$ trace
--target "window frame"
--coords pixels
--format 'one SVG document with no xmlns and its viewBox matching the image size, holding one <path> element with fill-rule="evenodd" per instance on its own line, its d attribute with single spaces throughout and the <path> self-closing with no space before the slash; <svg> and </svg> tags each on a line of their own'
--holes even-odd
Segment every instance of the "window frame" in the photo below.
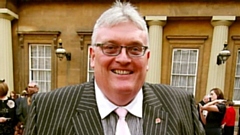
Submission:
<svg viewBox="0 0 240 135">
<path fill-rule="evenodd" d="M 233 42 L 233 50 L 231 52 L 231 57 L 229 58 L 230 60 L 228 60 L 226 64 L 230 62 L 231 60 L 232 58 L 232 63 L 229 63 L 233 66 L 231 68 L 227 66 L 226 68 L 227 70 L 231 70 L 230 73 L 231 74 L 226 74 L 226 80 L 230 80 L 226 82 L 226 84 L 225 89 L 229 90 L 225 92 L 224 93 L 225 98 L 230 99 L 232 99 L 234 103 L 236 106 L 240 106 L 240 100 L 235 100 L 233 99 L 234 91 L 235 80 L 236 70 L 238 54 L 238 52 L 240 49 L 240 35 L 234 35 L 232 36 Z"/>
<path fill-rule="evenodd" d="M 29 71 L 29 52 L 29 45 L 34 44 L 47 44 L 51 45 L 51 71 L 52 69 L 51 76 L 51 90 L 55 89 L 57 86 L 57 69 L 58 69 L 56 65 L 57 65 L 57 58 L 55 52 L 57 45 L 58 38 L 61 33 L 62 32 L 56 31 L 19 31 L 18 33 L 19 39 L 19 43 L 20 49 L 18 54 L 17 54 L 19 58 L 18 63 L 19 71 L 19 77 L 18 79 L 19 81 L 15 83 L 16 88 L 18 89 L 20 93 L 26 87 L 29 82 L 30 78 Z"/>
<path fill-rule="evenodd" d="M 173 49 L 172 52 L 172 59 L 171 74 L 170 85 L 177 87 L 182 88 L 181 86 L 176 86 L 172 84 L 173 76 L 187 77 L 187 78 L 191 76 L 194 76 L 194 86 L 192 86 L 193 90 L 193 93 L 192 93 L 195 97 L 196 89 L 197 75 L 198 67 L 198 63 L 199 57 L 198 59 L 199 55 L 199 49 L 191 49 L 187 48 L 181 49 L 183 48 L 176 48 L 178 49 Z M 182 74 L 181 76 L 181 73 L 177 74 L 173 73 L 173 71 L 174 61 L 175 61 L 173 57 L 174 55 L 175 50 L 178 51 L 178 50 L 182 51 L 186 50 L 189 51 L 193 50 L 191 51 L 197 51 L 196 62 L 195 62 L 196 64 L 195 73 L 194 75 L 186 74 Z M 189 86 L 187 86 L 186 85 L 185 90 L 188 89 Z M 187 61 L 190 62 L 186 64 L 190 65 L 188 64 L 190 63 L 194 63 L 192 62 Z"/>
<path fill-rule="evenodd" d="M 32 72 L 36 71 L 40 72 L 42 71 L 46 73 L 49 71 L 50 71 L 50 77 L 51 75 L 52 70 L 51 66 L 52 66 L 50 63 L 50 69 L 46 69 L 44 65 L 44 68 L 43 69 L 36 67 L 37 68 L 32 68 L 32 60 L 30 59 L 34 58 L 38 60 L 39 60 L 39 59 L 38 55 L 37 57 L 32 57 L 32 46 L 36 46 L 38 49 L 40 45 L 40 47 L 45 47 L 46 47 L 46 46 L 51 48 L 51 44 L 29 44 L 29 82 L 35 82 L 37 83 L 39 88 L 39 92 L 49 92 L 53 89 L 50 87 L 50 89 L 42 89 L 41 84 L 42 83 L 44 83 L 46 88 L 46 84 L 49 83 L 49 81 L 51 85 L 51 79 L 49 80 L 43 79 L 45 80 L 39 80 L 40 78 L 39 76 L 34 78 L 37 78 L 38 80 L 33 79 L 33 74 Z M 45 58 L 43 59 L 49 59 L 49 57 L 51 62 L 53 60 L 51 60 L 52 58 L 51 57 L 52 53 L 50 49 L 51 55 L 47 57 L 43 57 Z M 46 60 L 44 60 L 44 64 L 48 63 L 46 61 Z M 37 67 L 38 65 L 40 63 L 37 63 Z M 44 54 L 45 56 L 45 53 Z"/>
<path fill-rule="evenodd" d="M 205 90 L 207 89 L 203 88 L 203 84 L 207 81 L 202 74 L 206 69 L 200 68 L 203 66 L 204 58 L 204 50 L 206 49 L 205 45 L 208 38 L 208 35 L 166 35 L 167 42 L 163 45 L 166 45 L 162 47 L 167 47 L 167 51 L 162 54 L 167 54 L 163 60 L 163 65 L 168 65 L 163 67 L 162 73 L 165 73 L 164 76 L 163 80 L 167 80 L 161 82 L 164 83 L 170 84 L 171 79 L 172 55 L 173 49 L 197 49 L 199 50 L 198 59 L 198 63 L 197 67 L 198 71 L 197 70 L 196 85 L 196 89 L 194 95 L 195 95 L 195 99 L 200 100 L 205 94 Z"/>
</svg>

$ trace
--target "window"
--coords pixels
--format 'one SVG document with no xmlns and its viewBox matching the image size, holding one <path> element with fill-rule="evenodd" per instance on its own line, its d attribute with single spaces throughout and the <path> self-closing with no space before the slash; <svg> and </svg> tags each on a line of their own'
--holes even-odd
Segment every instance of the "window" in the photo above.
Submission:
<svg viewBox="0 0 240 135">
<path fill-rule="evenodd" d="M 18 58 L 19 64 L 15 65 L 16 69 L 16 72 L 19 72 L 19 75 L 16 76 L 17 80 L 14 85 L 18 87 L 19 93 L 21 93 L 21 90 L 25 89 L 27 85 L 30 81 L 35 81 L 39 86 L 39 92 L 46 92 L 54 89 L 57 88 L 57 74 L 58 70 L 57 65 L 57 60 L 56 56 L 55 51 L 57 47 L 57 42 L 58 38 L 61 33 L 60 31 L 18 31 L 19 41 L 20 50 L 19 51 L 19 60 Z"/>
<path fill-rule="evenodd" d="M 39 88 L 39 92 L 47 92 L 51 91 L 51 44 L 30 44 L 29 47 L 29 82 L 35 81 L 34 82 L 38 83 Z"/>
<path fill-rule="evenodd" d="M 233 96 L 233 100 L 235 101 L 236 100 L 240 101 L 240 50 L 238 50 L 237 59 L 236 64 L 235 79 L 234 89 Z"/>
<path fill-rule="evenodd" d="M 171 77 L 171 81 L 170 85 L 178 87 L 190 92 L 194 94 L 195 95 L 196 84 L 197 72 L 198 53 L 198 49 L 173 49 L 172 64 Z"/>
</svg>

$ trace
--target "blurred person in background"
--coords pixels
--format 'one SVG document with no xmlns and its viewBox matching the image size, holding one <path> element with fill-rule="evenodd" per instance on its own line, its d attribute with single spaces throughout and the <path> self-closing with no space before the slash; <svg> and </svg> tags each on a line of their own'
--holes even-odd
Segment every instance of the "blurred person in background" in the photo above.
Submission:
<svg viewBox="0 0 240 135">
<path fill-rule="evenodd" d="M 21 96 L 16 93 L 18 92 L 14 91 L 11 91 L 10 93 L 10 97 L 15 101 L 16 105 L 16 107 L 19 106 L 21 98 Z"/>
<path fill-rule="evenodd" d="M 20 97 L 18 96 L 16 91 L 11 91 L 10 93 L 10 97 L 15 100 Z"/>
<path fill-rule="evenodd" d="M 206 135 L 222 135 L 222 129 L 221 127 L 222 121 L 224 117 L 226 110 L 226 106 L 225 104 L 226 100 L 224 100 L 224 96 L 222 90 L 218 88 L 214 88 L 210 90 L 210 94 L 211 102 L 206 103 L 203 107 L 200 103 L 199 106 L 199 110 L 201 119 L 205 126 L 205 129 Z M 205 117 L 203 112 L 204 110 L 208 111 L 207 116 Z"/>
<path fill-rule="evenodd" d="M 27 90 L 22 92 L 22 95 L 26 96 L 22 98 L 18 107 L 17 108 L 17 115 L 20 121 L 20 123 L 18 123 L 18 127 L 16 128 L 20 129 L 18 133 L 19 134 L 21 134 L 24 130 L 24 128 L 26 124 L 28 112 L 30 107 L 31 101 L 32 96 L 37 93 L 39 89 L 37 85 L 38 84 L 34 82 L 30 82 L 32 83 L 29 83 L 26 89 Z"/>
<path fill-rule="evenodd" d="M 4 79 L 0 79 L 0 135 L 14 135 L 14 128 L 17 123 L 16 110 L 16 105 L 14 100 L 7 96 L 9 89 L 7 84 L 6 84 Z"/>
<path fill-rule="evenodd" d="M 203 106 L 211 100 L 209 99 L 211 99 L 209 95 L 205 95 L 201 101 L 199 102 L 197 106 L 198 110 L 201 110 L 200 109 L 200 105 Z M 201 118 L 200 114 L 201 112 L 199 111 L 199 119 L 201 122 L 204 128 L 204 126 L 205 126 Z M 205 118 L 207 114 L 207 113 L 206 109 L 205 111 L 204 109 L 203 112 L 202 111 L 203 114 Z"/>
<path fill-rule="evenodd" d="M 230 100 L 228 100 L 226 104 L 227 110 L 226 108 L 226 112 L 224 118 L 222 122 L 223 134 L 221 135 L 233 135 L 234 133 L 234 129 L 236 116 L 236 112 L 233 106 L 234 106 L 234 102 Z"/>
</svg>

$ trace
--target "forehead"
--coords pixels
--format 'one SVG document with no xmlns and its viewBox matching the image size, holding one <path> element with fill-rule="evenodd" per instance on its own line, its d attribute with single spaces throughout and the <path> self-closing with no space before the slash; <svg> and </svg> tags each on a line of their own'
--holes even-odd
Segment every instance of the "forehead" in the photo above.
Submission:
<svg viewBox="0 0 240 135">
<path fill-rule="evenodd" d="M 215 94 L 215 91 L 213 90 L 209 93 L 211 94 Z"/>
<path fill-rule="evenodd" d="M 134 24 L 130 22 L 125 22 L 109 27 L 102 27 L 98 28 L 96 32 L 97 32 L 96 41 L 97 42 L 107 42 L 111 41 L 118 42 L 138 42 L 143 44 L 145 45 L 149 44 L 146 42 L 148 41 L 147 39 L 148 33 L 140 29 Z"/>
</svg>

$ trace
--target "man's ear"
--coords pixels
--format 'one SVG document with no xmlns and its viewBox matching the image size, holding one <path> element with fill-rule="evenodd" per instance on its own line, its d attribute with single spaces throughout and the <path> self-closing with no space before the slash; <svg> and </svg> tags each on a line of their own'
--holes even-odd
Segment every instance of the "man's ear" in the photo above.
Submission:
<svg viewBox="0 0 240 135">
<path fill-rule="evenodd" d="M 89 49 L 90 55 L 90 64 L 91 68 L 94 68 L 95 64 L 94 66 L 95 55 L 95 51 L 94 48 L 90 46 L 89 48 L 90 50 Z"/>
<path fill-rule="evenodd" d="M 150 51 L 148 51 L 146 55 L 147 55 L 147 59 L 149 60 L 150 56 Z M 146 70 L 147 72 L 149 69 L 149 65 L 147 65 Z M 147 64 L 149 64 L 148 62 Z"/>
</svg>

